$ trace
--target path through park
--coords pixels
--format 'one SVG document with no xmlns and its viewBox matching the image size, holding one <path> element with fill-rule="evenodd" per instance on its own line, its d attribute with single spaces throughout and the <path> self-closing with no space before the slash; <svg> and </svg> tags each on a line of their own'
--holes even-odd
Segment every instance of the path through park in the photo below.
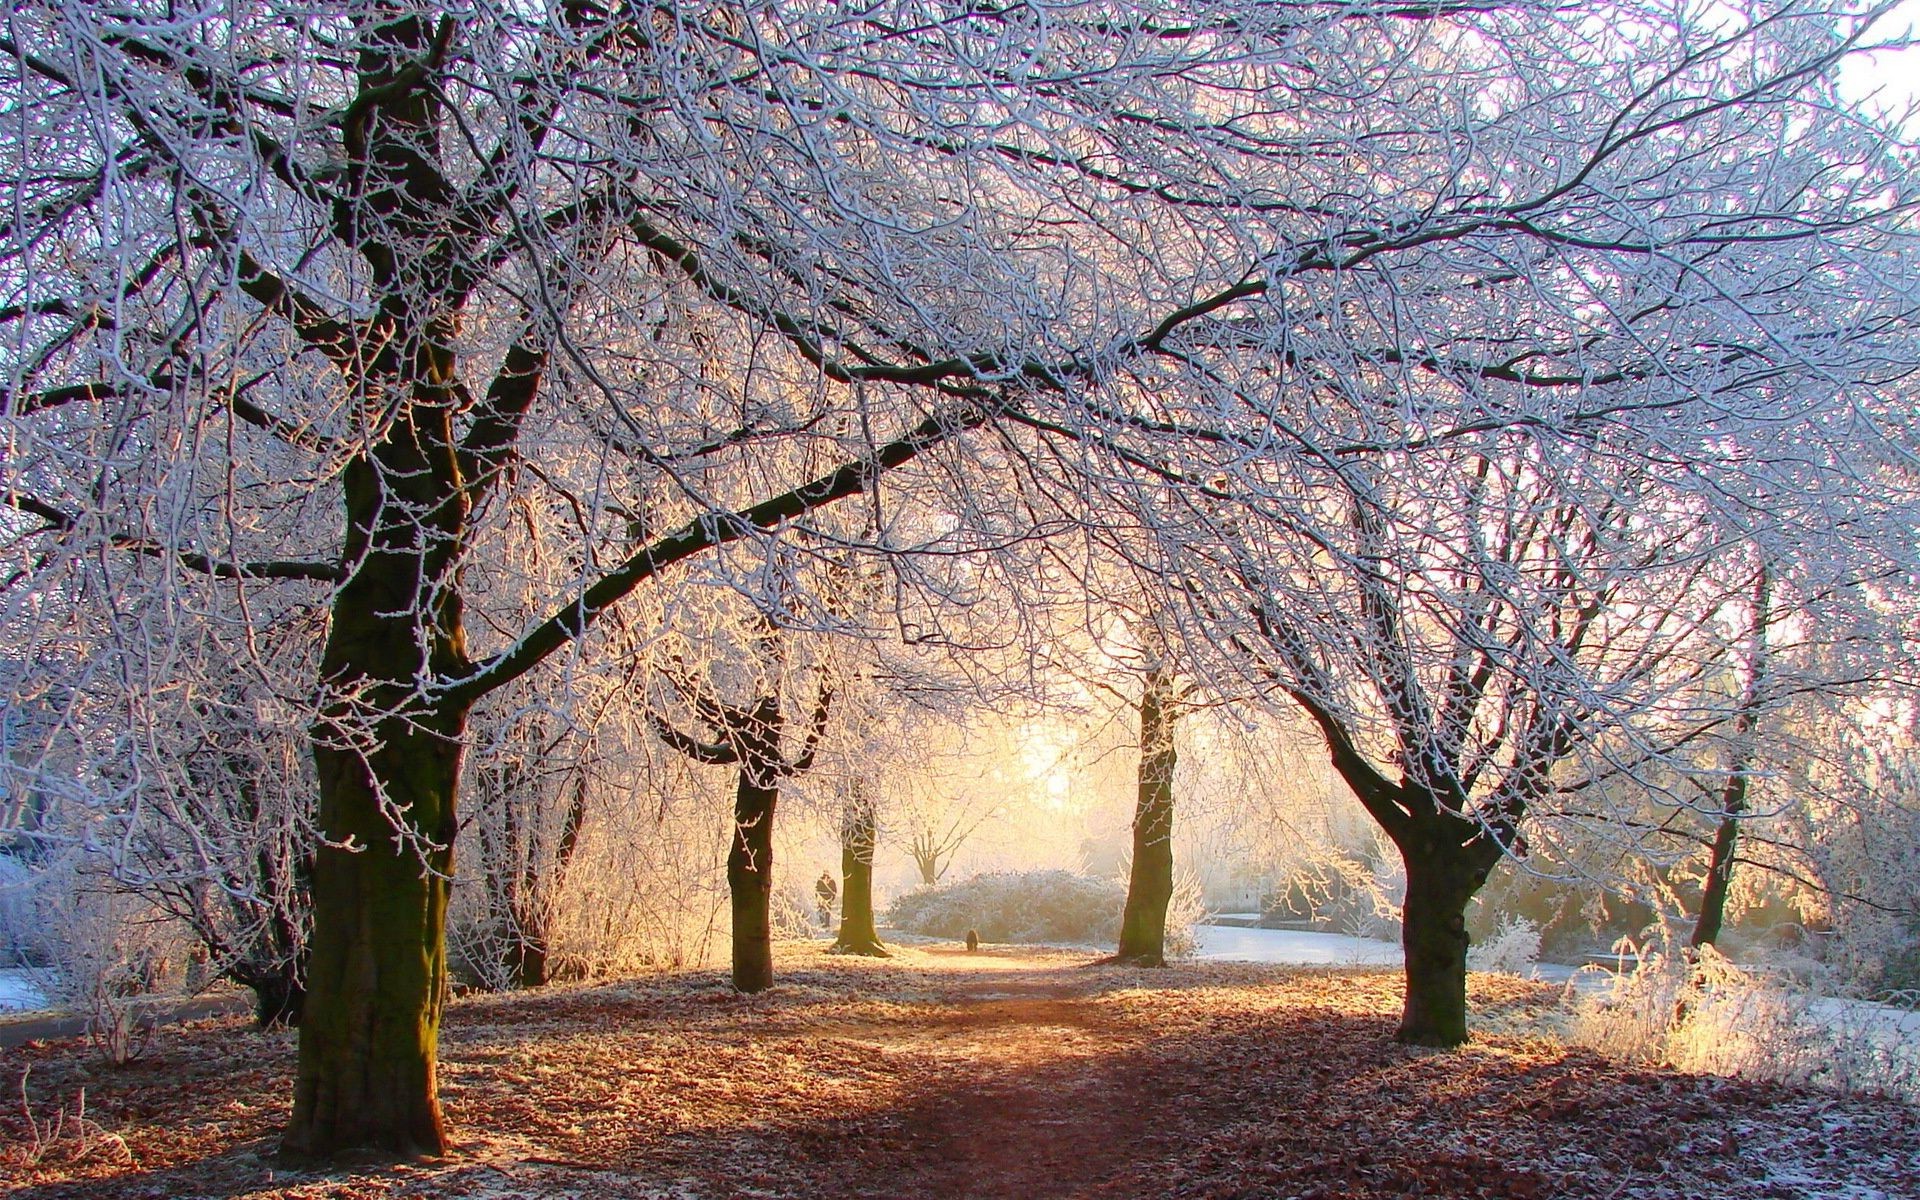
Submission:
<svg viewBox="0 0 1920 1200">
<path fill-rule="evenodd" d="M 8 1090 L 26 1073 L 27 1102 L 0 1107 L 0 1146 L 25 1142 L 84 1086 L 94 1141 L 48 1142 L 32 1164 L 17 1149 L 0 1152 L 0 1176 L 24 1200 L 150 1197 L 602 1197 L 656 1200 L 733 1197 L 952 1197 L 979 1200 L 1136 1196 L 1777 1197 L 1845 1193 L 1860 1200 L 1913 1196 L 1920 1173 L 1920 1118 L 1906 1106 L 1612 1064 L 1539 1034 L 1556 1021 L 1557 991 L 1517 980 L 1476 976 L 1473 997 L 1482 1034 L 1461 1051 L 1405 1050 L 1389 1040 L 1400 991 L 1394 972 L 1204 963 L 1151 972 L 1088 964 L 1089 954 L 909 947 L 891 961 L 845 960 L 792 946 L 773 992 L 740 998 L 713 972 L 456 1003 L 444 1033 L 444 1090 L 459 1149 L 452 1160 L 290 1175 L 271 1156 L 289 1088 L 291 1037 L 252 1032 L 230 1017 L 172 1032 L 129 1068 L 102 1068 L 74 1041 L 0 1051 Z"/>
</svg>

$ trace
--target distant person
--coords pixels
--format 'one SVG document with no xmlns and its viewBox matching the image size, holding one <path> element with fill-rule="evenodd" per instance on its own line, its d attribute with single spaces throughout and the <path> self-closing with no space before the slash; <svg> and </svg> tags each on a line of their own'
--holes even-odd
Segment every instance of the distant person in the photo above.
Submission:
<svg viewBox="0 0 1920 1200">
<path fill-rule="evenodd" d="M 968 953 L 977 952 L 979 948 L 979 937 L 976 930 L 971 928 L 967 930 L 965 937 L 965 943 Z"/>
<path fill-rule="evenodd" d="M 829 871 L 823 871 L 815 886 L 819 922 L 823 928 L 830 928 L 834 904 L 837 898 L 837 884 Z"/>
</svg>

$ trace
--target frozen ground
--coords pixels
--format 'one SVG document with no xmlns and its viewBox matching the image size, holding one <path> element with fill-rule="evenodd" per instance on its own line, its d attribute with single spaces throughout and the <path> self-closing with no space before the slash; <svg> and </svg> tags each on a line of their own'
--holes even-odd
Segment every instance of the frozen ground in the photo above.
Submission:
<svg viewBox="0 0 1920 1200">
<path fill-rule="evenodd" d="M 46 1005 L 45 999 L 31 981 L 28 973 L 22 969 L 0 969 L 0 1012 L 29 1011 L 44 1009 Z"/>
</svg>

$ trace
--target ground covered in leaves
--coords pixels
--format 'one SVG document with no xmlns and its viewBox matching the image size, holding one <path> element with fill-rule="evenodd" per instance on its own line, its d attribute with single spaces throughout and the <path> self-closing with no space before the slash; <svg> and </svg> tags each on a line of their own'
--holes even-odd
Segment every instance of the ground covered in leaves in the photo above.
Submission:
<svg viewBox="0 0 1920 1200">
<path fill-rule="evenodd" d="M 454 1004 L 443 1035 L 443 1091 L 459 1150 L 449 1161 L 290 1173 L 272 1155 L 291 1089 L 293 1040 L 226 1017 L 163 1033 L 138 1062 L 112 1069 L 76 1040 L 0 1051 L 0 1182 L 21 1200 L 153 1197 L 607 1197 L 611 1198 L 1154 1197 L 1920 1197 L 1920 1113 L 1901 1104 L 1649 1070 L 1606 1061 L 1550 1038 L 1558 991 L 1501 977 L 1474 977 L 1475 1041 L 1456 1052 L 1401 1048 L 1390 1041 L 1401 990 L 1397 974 L 1205 963 L 1154 971 L 1088 965 L 1084 954 L 906 949 L 889 961 L 833 959 L 809 947 L 784 947 L 782 983 L 756 998 L 733 995 L 714 972 Z"/>
</svg>

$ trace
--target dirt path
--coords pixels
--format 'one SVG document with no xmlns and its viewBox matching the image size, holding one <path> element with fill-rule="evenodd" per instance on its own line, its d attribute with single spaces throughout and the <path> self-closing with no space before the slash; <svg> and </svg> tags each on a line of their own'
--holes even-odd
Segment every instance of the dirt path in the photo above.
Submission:
<svg viewBox="0 0 1920 1200">
<path fill-rule="evenodd" d="M 1520 1034 L 1555 1006 L 1551 988 L 1476 976 L 1472 1001 L 1484 1036 L 1459 1051 L 1406 1050 L 1390 1043 L 1400 984 L 1392 973 L 1199 964 L 1152 972 L 1088 964 L 1089 955 L 908 949 L 891 961 L 845 960 L 787 947 L 779 986 L 755 998 L 734 995 L 715 972 L 458 1003 L 443 1030 L 443 1092 L 460 1153 L 450 1161 L 289 1176 L 271 1156 L 290 1090 L 292 1037 L 252 1032 L 231 1017 L 168 1033 L 144 1060 L 118 1072 L 98 1066 L 78 1041 L 0 1050 L 0 1091 L 27 1090 L 25 1105 L 0 1106 L 0 1186 L 21 1200 L 465 1198 L 473 1200 L 719 1200 L 723 1198 L 1053 1200 L 1088 1197 L 1281 1197 L 1640 1198 L 1920 1198 L 1920 1115 L 1901 1105 L 1636 1069 Z M 83 1087 L 89 1127 L 72 1120 Z M 63 1112 L 67 1133 L 41 1134 Z"/>
<path fill-rule="evenodd" d="M 50 1012 L 34 1012 L 20 1015 L 8 1014 L 0 1018 L 0 1049 L 16 1048 L 33 1041 L 85 1037 L 89 1026 L 88 1018 Z M 237 993 L 178 1001 L 166 1001 L 146 1007 L 136 1018 L 141 1029 L 152 1031 L 169 1026 L 225 1014 L 246 1014 L 251 1010 L 247 999 Z"/>
<path fill-rule="evenodd" d="M 876 1029 L 897 1052 L 933 1054 L 940 1060 L 930 1096 L 907 1108 L 908 1118 L 893 1131 L 899 1144 L 891 1185 L 902 1195 L 957 1197 L 969 1200 L 1074 1195 L 1165 1147 L 1174 1130 L 1153 1125 L 1154 1097 L 1166 1095 L 1179 1081 L 1118 1068 L 1152 1031 L 1128 1025 L 1097 999 L 1099 980 L 1083 967 L 1008 953 L 981 965 L 979 958 L 955 959 L 939 1017 L 909 1030 Z"/>
</svg>

